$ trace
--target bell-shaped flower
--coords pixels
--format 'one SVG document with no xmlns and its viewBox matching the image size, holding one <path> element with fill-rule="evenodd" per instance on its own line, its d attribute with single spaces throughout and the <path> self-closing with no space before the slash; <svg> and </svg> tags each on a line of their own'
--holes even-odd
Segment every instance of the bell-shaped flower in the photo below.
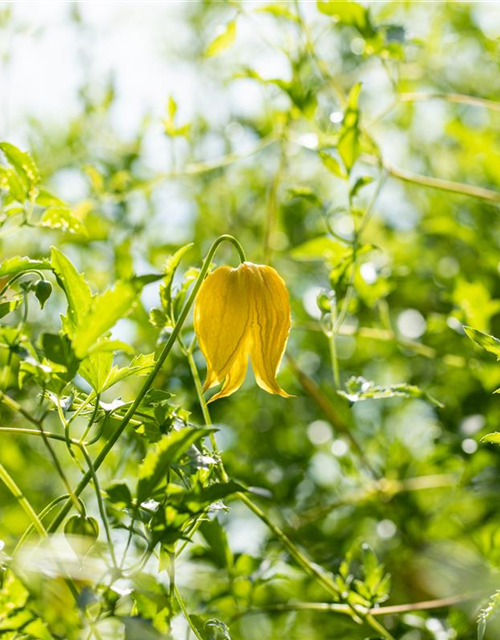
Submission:
<svg viewBox="0 0 500 640">
<path fill-rule="evenodd" d="M 257 384 L 269 393 L 290 397 L 280 386 L 275 378 L 284 353 L 290 330 L 291 316 L 289 297 L 285 282 L 272 267 L 244 262 L 237 269 L 224 266 L 216 269 L 205 279 L 197 295 L 194 313 L 194 327 L 201 350 L 207 362 L 207 375 L 203 391 L 222 383 L 222 389 L 211 398 L 210 402 L 234 393 L 243 384 L 250 358 Z"/>
</svg>

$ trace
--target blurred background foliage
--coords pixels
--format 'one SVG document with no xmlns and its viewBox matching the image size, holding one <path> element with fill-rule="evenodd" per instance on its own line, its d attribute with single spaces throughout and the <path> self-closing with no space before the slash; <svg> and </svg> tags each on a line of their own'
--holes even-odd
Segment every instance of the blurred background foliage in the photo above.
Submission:
<svg viewBox="0 0 500 640">
<path fill-rule="evenodd" d="M 286 400 L 261 392 L 250 374 L 240 392 L 210 407 L 227 473 L 244 486 L 256 487 L 258 504 L 312 560 L 335 574 L 355 575 L 367 600 L 396 608 L 380 618 L 392 637 L 403 640 L 466 640 L 478 637 L 477 615 L 500 584 L 499 450 L 479 441 L 499 426 L 500 400 L 492 393 L 500 384 L 500 366 L 464 334 L 463 325 L 500 336 L 499 234 L 497 220 L 500 197 L 499 7 L 496 3 L 464 2 L 204 2 L 127 3 L 0 3 L 0 138 L 30 152 L 41 172 L 41 184 L 64 201 L 64 211 L 47 216 L 43 204 L 12 211 L 5 190 L 0 240 L 3 260 L 19 255 L 42 260 L 55 245 L 71 259 L 96 292 L 135 274 L 161 273 L 166 259 L 187 243 L 195 244 L 184 256 L 173 287 L 189 282 L 216 236 L 232 232 L 244 246 L 250 261 L 273 265 L 286 280 L 291 295 L 293 326 L 279 381 L 296 398 Z M 331 596 L 295 564 L 272 532 L 241 503 L 231 500 L 215 514 L 220 526 L 205 525 L 177 561 L 177 583 L 190 613 L 204 621 L 205 638 L 311 638 L 353 640 L 380 637 L 369 627 L 307 603 L 331 603 Z M 111 613 L 100 626 L 102 638 L 187 638 L 190 631 L 179 607 L 162 612 L 169 574 L 153 559 L 133 579 L 118 581 Z M 26 587 L 4 588 L 0 626 L 6 638 L 93 637 L 80 634 L 81 616 L 59 583 L 36 559 Z M 38 512 L 64 489 L 39 439 L 5 432 L 1 437 L 0 460 Z M 151 310 L 160 306 L 158 281 L 147 285 L 131 313 L 115 325 L 112 336 L 131 345 L 135 354 L 150 354 L 170 331 Z M 197 426 L 205 424 L 185 355 L 176 347 L 156 382 Z M 132 430 L 119 440 L 101 474 L 103 488 L 118 478 L 133 482 L 147 446 Z M 31 382 L 19 390 L 16 379 L 20 356 L 8 348 L 8 329 L 19 325 L 19 309 L 2 319 L 2 389 L 23 406 L 36 406 L 39 390 Z M 34 345 L 43 331 L 57 333 L 65 303 L 57 286 L 43 311 L 31 302 L 22 335 Z M 6 562 L 29 522 L 10 492 L 0 485 L 0 532 Z M 29 589 L 42 623 L 12 630 L 5 610 L 24 606 L 22 588 Z M 142 382 L 133 376 L 102 395 L 103 401 L 131 400 Z M 117 549 L 123 550 L 127 536 L 119 529 L 121 502 L 110 500 L 108 507 Z M 3 404 L 0 427 L 26 427 L 24 417 Z M 89 575 L 81 599 L 98 597 L 97 577 Z M 65 471 L 75 484 L 80 476 L 61 444 Z M 236 256 L 228 246 L 218 253 L 216 264 L 236 264 Z M 500 631 L 492 616 L 479 636 L 495 639 Z M 89 513 L 99 514 L 90 490 L 84 496 Z M 420 612 L 402 606 L 431 600 Z M 380 561 L 391 578 L 380 585 Z M 194 358 L 202 373 L 206 364 L 196 349 Z M 187 343 L 193 334 L 190 321 L 184 331 Z M 115 357 L 122 366 L 130 359 L 120 353 Z"/>
</svg>

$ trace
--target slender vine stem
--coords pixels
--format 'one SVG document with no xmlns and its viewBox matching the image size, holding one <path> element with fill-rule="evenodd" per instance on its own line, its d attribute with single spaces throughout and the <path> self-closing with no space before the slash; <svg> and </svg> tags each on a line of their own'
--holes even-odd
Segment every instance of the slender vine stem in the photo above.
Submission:
<svg viewBox="0 0 500 640">
<path fill-rule="evenodd" d="M 229 242 L 234 245 L 242 261 L 246 260 L 245 253 L 240 243 L 231 235 L 223 234 L 211 246 L 204 261 L 197 279 L 172 331 L 153 369 L 147 378 L 127 412 L 97 456 L 94 462 L 94 471 L 98 470 L 105 460 L 117 441 L 124 432 L 140 405 L 146 394 L 151 387 L 176 342 L 182 327 L 188 316 L 200 287 L 209 270 L 211 262 L 216 252 L 222 243 Z M 48 532 L 55 532 L 71 509 L 71 502 L 67 501 L 53 520 L 48 528 Z M 92 479 L 92 474 L 89 469 L 80 481 L 74 491 L 75 496 L 80 495 Z"/>
<path fill-rule="evenodd" d="M 174 585 L 174 591 L 176 599 L 183 614 L 190 628 L 197 639 L 198 640 L 205 640 L 205 638 L 201 635 L 196 627 L 192 621 L 184 602 L 178 589 L 176 585 Z"/>
<path fill-rule="evenodd" d="M 22 415 L 38 429 L 43 440 L 45 446 L 68 493 L 71 501 L 72 501 L 76 508 L 79 508 L 79 503 L 65 474 L 62 468 L 62 466 L 47 436 L 46 436 L 42 421 L 35 418 L 14 400 L 4 393 L 0 391 L 0 401 L 2 402 L 12 410 Z"/>
<path fill-rule="evenodd" d="M 494 204 L 500 204 L 500 192 L 486 188 L 459 182 L 414 173 L 403 169 L 397 168 L 383 162 L 377 157 L 369 155 L 365 155 L 361 158 L 367 163 L 373 165 L 382 165 L 389 175 L 404 182 L 420 185 L 426 187 L 484 200 Z"/>
<path fill-rule="evenodd" d="M 406 613 L 414 611 L 423 611 L 444 608 L 484 598 L 487 594 L 484 592 L 477 592 L 475 593 L 458 595 L 440 599 L 398 605 L 375 607 L 369 610 L 369 615 L 374 616 L 393 615 Z M 300 611 L 309 611 L 331 613 L 345 614 L 349 615 L 349 610 L 346 605 L 337 603 L 311 602 L 293 602 L 284 604 L 280 603 L 239 612 L 233 617 L 233 621 L 243 616 L 261 613 Z"/>
<path fill-rule="evenodd" d="M 91 473 L 100 515 L 103 522 L 110 555 L 114 568 L 118 567 L 116 556 L 108 520 L 104 504 L 102 498 L 99 481 L 93 465 L 92 460 L 84 444 L 79 443 L 79 447 L 86 461 L 90 473 Z"/>
<path fill-rule="evenodd" d="M 409 92 L 407 93 L 400 93 L 397 97 L 397 102 L 418 102 L 438 99 L 453 103 L 463 104 L 469 106 L 482 107 L 494 111 L 500 112 L 500 102 L 474 96 L 464 94 L 448 93 L 420 92 Z"/>
<path fill-rule="evenodd" d="M 34 527 L 42 537 L 47 537 L 47 532 L 36 512 L 22 491 L 3 465 L 0 462 L 0 479 L 18 502 L 30 519 Z"/>
</svg>

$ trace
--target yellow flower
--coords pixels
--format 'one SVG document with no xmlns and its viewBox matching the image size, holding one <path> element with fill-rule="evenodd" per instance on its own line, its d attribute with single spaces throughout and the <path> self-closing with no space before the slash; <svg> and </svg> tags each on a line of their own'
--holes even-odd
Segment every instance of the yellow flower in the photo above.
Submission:
<svg viewBox="0 0 500 640">
<path fill-rule="evenodd" d="M 267 392 L 285 397 L 290 397 L 279 385 L 276 379 L 277 372 L 284 353 L 290 329 L 291 315 L 288 291 L 283 280 L 272 267 L 243 262 L 238 268 L 218 267 L 204 280 L 196 299 L 194 317 L 194 326 L 201 350 L 207 362 L 207 375 L 203 391 L 223 383 L 222 389 L 211 398 L 210 402 L 234 393 L 243 383 L 250 357 L 257 384 Z"/>
</svg>

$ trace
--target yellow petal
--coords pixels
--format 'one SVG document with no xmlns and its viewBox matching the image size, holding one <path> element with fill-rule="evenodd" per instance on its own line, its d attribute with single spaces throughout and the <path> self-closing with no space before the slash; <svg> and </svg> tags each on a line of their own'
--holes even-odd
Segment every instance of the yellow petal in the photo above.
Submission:
<svg viewBox="0 0 500 640">
<path fill-rule="evenodd" d="M 218 267 L 204 281 L 197 295 L 194 314 L 194 328 L 198 337 L 200 348 L 207 362 L 207 374 L 204 390 L 212 387 L 225 380 L 226 376 L 230 376 L 218 396 L 228 395 L 241 385 L 243 378 L 235 388 L 235 381 L 240 380 L 243 368 L 242 361 L 245 360 L 245 371 L 248 357 L 248 337 L 251 315 L 249 300 L 249 291 L 245 276 L 241 268 Z M 239 361 L 234 371 L 232 366 Z"/>
<path fill-rule="evenodd" d="M 238 352 L 239 354 L 234 361 L 231 368 L 224 379 L 224 383 L 220 391 L 210 398 L 209 403 L 221 398 L 226 397 L 238 390 L 243 383 L 245 379 L 248 363 L 248 348 L 246 345 L 245 348 Z"/>
<path fill-rule="evenodd" d="M 276 379 L 277 372 L 283 356 L 290 331 L 291 319 L 291 313 L 288 292 L 284 281 L 272 267 L 260 265 L 248 265 L 251 272 L 251 281 L 250 292 L 252 311 L 250 345 L 250 357 L 256 380 L 259 386 L 270 393 L 286 397 L 292 397 L 281 388 Z"/>
</svg>

